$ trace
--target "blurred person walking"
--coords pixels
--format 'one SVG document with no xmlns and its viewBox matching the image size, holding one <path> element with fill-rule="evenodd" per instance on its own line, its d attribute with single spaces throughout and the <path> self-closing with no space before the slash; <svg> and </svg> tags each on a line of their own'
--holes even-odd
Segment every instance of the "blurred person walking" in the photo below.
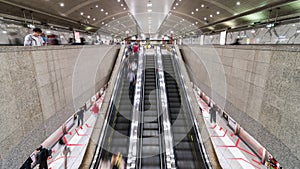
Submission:
<svg viewBox="0 0 300 169">
<path fill-rule="evenodd" d="M 81 127 L 83 125 L 83 121 L 85 109 L 83 105 L 77 113 L 77 116 L 78 120 L 77 127 Z"/>
<path fill-rule="evenodd" d="M 35 28 L 34 27 L 33 32 L 34 33 L 26 35 L 24 41 L 24 46 L 43 46 L 44 42 L 45 43 L 42 37 L 41 38 L 42 30 L 39 28 Z"/>
</svg>

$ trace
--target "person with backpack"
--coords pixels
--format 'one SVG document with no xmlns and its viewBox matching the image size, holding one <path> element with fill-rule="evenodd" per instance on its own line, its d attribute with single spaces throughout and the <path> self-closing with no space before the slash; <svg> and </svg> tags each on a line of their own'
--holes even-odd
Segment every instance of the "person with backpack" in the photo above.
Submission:
<svg viewBox="0 0 300 169">
<path fill-rule="evenodd" d="M 34 27 L 33 32 L 34 33 L 26 35 L 24 41 L 24 46 L 43 46 L 45 42 L 44 41 L 42 37 L 41 38 L 42 30 L 39 28 L 35 28 Z"/>
</svg>

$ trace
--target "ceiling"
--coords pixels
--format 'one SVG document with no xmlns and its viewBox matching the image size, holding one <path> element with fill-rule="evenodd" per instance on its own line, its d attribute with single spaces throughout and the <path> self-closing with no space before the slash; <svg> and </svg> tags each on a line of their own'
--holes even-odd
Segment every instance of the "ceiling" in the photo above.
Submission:
<svg viewBox="0 0 300 169">
<path fill-rule="evenodd" d="M 292 18 L 296 19 L 300 17 L 300 0 L 196 0 L 101 0 L 12 0 L 0 0 L 0 17 L 7 18 L 17 19 L 28 23 L 33 21 L 48 25 L 55 25 L 62 26 L 68 29 L 76 29 L 94 32 L 98 30 L 120 37 L 130 36 L 143 33 L 147 35 L 170 35 L 171 31 L 175 36 L 184 35 L 188 33 L 195 34 L 210 33 L 242 27 L 256 26 L 255 25 L 276 20 L 278 21 Z"/>
</svg>

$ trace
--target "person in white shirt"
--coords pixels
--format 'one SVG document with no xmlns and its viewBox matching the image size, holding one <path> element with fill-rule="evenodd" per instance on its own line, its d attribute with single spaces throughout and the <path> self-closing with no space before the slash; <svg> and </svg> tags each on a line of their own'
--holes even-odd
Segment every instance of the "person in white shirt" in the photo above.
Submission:
<svg viewBox="0 0 300 169">
<path fill-rule="evenodd" d="M 35 28 L 34 27 L 33 32 L 34 33 L 26 35 L 25 38 L 24 42 L 24 46 L 43 46 L 44 42 L 44 41 L 40 35 L 42 34 L 42 30 L 39 28 Z"/>
</svg>

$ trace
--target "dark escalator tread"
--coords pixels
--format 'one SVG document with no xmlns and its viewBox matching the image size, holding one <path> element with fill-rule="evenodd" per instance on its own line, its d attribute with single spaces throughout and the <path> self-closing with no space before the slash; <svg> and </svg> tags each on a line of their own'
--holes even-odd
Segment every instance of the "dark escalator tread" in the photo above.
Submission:
<svg viewBox="0 0 300 169">
<path fill-rule="evenodd" d="M 196 169 L 195 162 L 193 161 L 180 160 L 176 160 L 176 162 L 178 169 Z"/>
<path fill-rule="evenodd" d="M 150 137 L 148 138 L 143 138 L 142 142 L 143 141 L 142 145 L 143 143 L 144 147 L 146 145 L 154 145 L 159 146 L 159 137 Z"/>
<path fill-rule="evenodd" d="M 160 169 L 160 158 L 157 154 L 156 156 L 147 157 L 143 157 L 142 160 L 142 169 Z"/>
<path fill-rule="evenodd" d="M 146 129 L 158 130 L 158 126 L 159 127 L 157 123 L 144 123 L 143 125 L 144 129 L 145 129 L 148 130 Z"/>
</svg>

